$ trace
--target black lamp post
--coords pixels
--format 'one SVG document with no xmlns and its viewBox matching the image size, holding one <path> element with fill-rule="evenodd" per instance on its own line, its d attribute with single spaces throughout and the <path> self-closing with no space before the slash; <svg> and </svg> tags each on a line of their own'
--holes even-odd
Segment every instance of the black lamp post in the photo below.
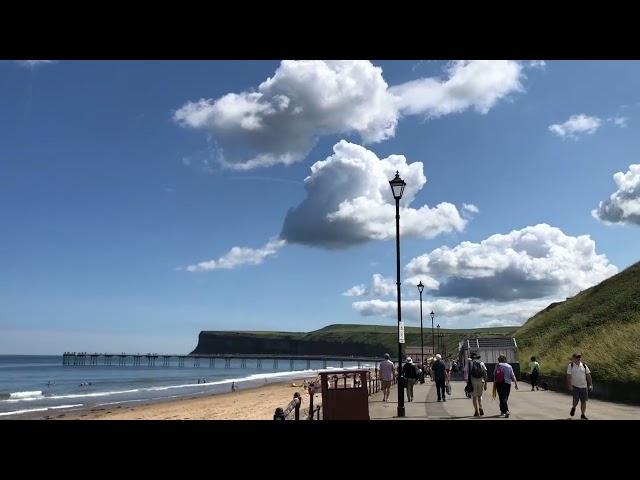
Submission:
<svg viewBox="0 0 640 480">
<path fill-rule="evenodd" d="M 423 370 L 424 368 L 424 353 L 423 330 L 423 324 L 422 301 L 422 294 L 424 287 L 421 280 L 417 286 L 420 296 L 420 323 L 421 327 L 420 331 L 421 335 L 421 363 Z"/>
<path fill-rule="evenodd" d="M 437 328 L 438 348 L 438 353 L 442 353 L 440 352 L 441 348 L 441 339 L 440 330 L 440 326 L 438 323 Z"/>
<path fill-rule="evenodd" d="M 399 221 L 400 217 L 399 212 L 399 202 L 402 197 L 406 182 L 399 177 L 399 172 L 397 171 L 394 179 L 389 181 L 395 201 L 396 211 L 396 247 L 397 291 L 398 321 L 398 361 L 399 365 L 398 382 L 398 398 L 397 417 L 405 417 L 404 396 L 404 380 L 402 374 L 402 344 L 400 340 L 401 314 L 400 263 L 400 240 Z"/>
<path fill-rule="evenodd" d="M 435 346 L 434 327 L 434 319 L 435 315 L 433 311 L 431 311 L 430 314 L 432 322 L 432 329 L 431 327 L 432 333 L 432 357 L 434 356 L 436 352 L 435 353 L 436 346 Z"/>
</svg>

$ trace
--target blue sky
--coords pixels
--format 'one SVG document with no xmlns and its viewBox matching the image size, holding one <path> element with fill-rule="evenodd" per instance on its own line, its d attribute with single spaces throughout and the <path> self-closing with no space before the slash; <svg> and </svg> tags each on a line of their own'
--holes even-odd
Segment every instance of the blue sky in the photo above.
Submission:
<svg viewBox="0 0 640 480">
<path fill-rule="evenodd" d="M 547 303 L 572 295 L 639 260 L 640 170 L 638 159 L 640 114 L 640 63 L 607 61 L 487 62 L 383 61 L 348 63 L 256 61 L 66 61 L 26 64 L 0 61 L 0 266 L 0 353 L 57 353 L 64 350 L 113 350 L 183 352 L 194 348 L 199 330 L 312 330 L 333 323 L 395 324 L 395 243 L 391 192 L 380 188 L 381 177 L 398 168 L 414 193 L 401 214 L 404 318 L 408 325 L 417 325 L 417 294 L 411 280 L 426 279 L 425 310 L 435 309 L 441 325 L 449 327 L 519 324 Z"/>
</svg>

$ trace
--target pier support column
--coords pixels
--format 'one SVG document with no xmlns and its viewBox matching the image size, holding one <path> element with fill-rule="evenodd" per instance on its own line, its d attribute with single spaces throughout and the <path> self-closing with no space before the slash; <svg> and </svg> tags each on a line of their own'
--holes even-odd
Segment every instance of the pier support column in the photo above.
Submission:
<svg viewBox="0 0 640 480">
<path fill-rule="evenodd" d="M 262 359 L 258 358 L 260 359 L 257 359 L 257 368 L 260 369 L 262 368 Z"/>
</svg>

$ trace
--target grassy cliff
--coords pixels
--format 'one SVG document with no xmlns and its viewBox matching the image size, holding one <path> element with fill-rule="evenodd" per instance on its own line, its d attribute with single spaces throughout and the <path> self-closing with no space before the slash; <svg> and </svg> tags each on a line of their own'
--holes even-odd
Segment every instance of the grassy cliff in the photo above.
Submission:
<svg viewBox="0 0 640 480">
<path fill-rule="evenodd" d="M 594 381 L 614 381 L 640 384 L 640 261 L 616 275 L 588 289 L 565 301 L 551 305 L 531 318 L 515 332 L 520 351 L 520 363 L 525 364 L 532 355 L 537 356 L 541 364 L 543 374 L 563 375 L 574 351 L 582 351 L 583 359 L 593 372 Z"/>
<path fill-rule="evenodd" d="M 334 324 L 312 332 L 280 332 L 258 331 L 226 332 L 201 332 L 199 345 L 194 352 L 199 353 L 211 353 L 220 348 L 236 348 L 239 342 L 254 341 L 255 345 L 242 348 L 258 348 L 265 342 L 281 345 L 282 353 L 287 353 L 287 341 L 292 340 L 291 345 L 307 342 L 311 343 L 325 342 L 346 353 L 353 347 L 360 345 L 375 346 L 376 355 L 380 355 L 385 351 L 393 355 L 397 350 L 397 326 L 362 325 L 346 324 Z M 458 343 L 467 336 L 492 336 L 511 335 L 517 327 L 498 327 L 496 328 L 449 329 L 440 329 L 447 353 L 453 354 L 457 352 Z M 405 327 L 405 335 L 406 345 L 413 346 L 420 345 L 420 327 Z M 426 326 L 425 321 L 424 336 L 424 346 L 431 346 L 431 328 Z M 216 345 L 205 346 L 206 338 L 217 337 Z"/>
</svg>

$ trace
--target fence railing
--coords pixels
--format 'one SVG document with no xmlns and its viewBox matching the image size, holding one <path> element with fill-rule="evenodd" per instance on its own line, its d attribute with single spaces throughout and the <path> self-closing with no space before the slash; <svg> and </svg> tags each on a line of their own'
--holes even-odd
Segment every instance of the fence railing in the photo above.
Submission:
<svg viewBox="0 0 640 480">
<path fill-rule="evenodd" d="M 382 390 L 382 381 L 379 370 L 375 369 L 369 369 L 364 379 L 361 373 L 356 372 L 352 373 L 337 374 L 332 376 L 327 383 L 329 390 L 356 388 L 362 386 L 363 379 L 367 385 L 368 397 L 377 393 Z M 275 410 L 273 420 L 300 420 L 300 410 L 302 406 L 302 396 L 296 391 L 292 400 L 285 408 L 279 407 Z M 314 395 L 322 393 L 322 383 L 318 380 L 309 384 L 307 388 L 309 395 L 309 408 L 305 420 L 320 420 L 322 405 L 314 405 Z M 397 377 L 395 374 L 392 380 L 392 385 L 397 385 Z"/>
<path fill-rule="evenodd" d="M 285 409 L 278 407 L 275 411 L 273 419 L 276 420 L 286 420 L 290 416 L 293 411 L 294 414 L 294 419 L 299 421 L 300 414 L 299 414 L 301 406 L 302 400 L 299 393 L 295 392 L 292 400 Z"/>
</svg>

